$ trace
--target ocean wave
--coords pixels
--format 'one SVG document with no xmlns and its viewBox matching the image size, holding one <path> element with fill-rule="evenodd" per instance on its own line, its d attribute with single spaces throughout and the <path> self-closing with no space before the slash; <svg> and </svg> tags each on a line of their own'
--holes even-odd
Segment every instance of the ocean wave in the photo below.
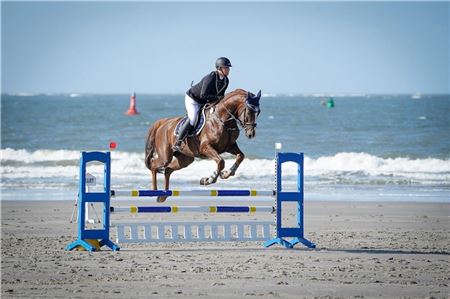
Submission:
<svg viewBox="0 0 450 299">
<path fill-rule="evenodd" d="M 21 97 L 30 97 L 38 95 L 38 93 L 23 92 L 19 92 L 17 93 L 12 93 L 7 95 L 9 95 Z"/>
<path fill-rule="evenodd" d="M 43 150 L 30 151 L 23 149 L 15 149 L 7 148 L 0 150 L 0 155 L 2 163 L 3 164 L 10 162 L 21 162 L 25 164 L 29 164 L 42 162 L 53 161 L 68 161 L 66 160 L 78 161 L 80 156 L 80 151 L 64 150 L 51 150 L 41 149 Z"/>
<path fill-rule="evenodd" d="M 359 185 L 363 184 L 372 185 L 402 185 L 409 184 L 450 186 L 450 160 L 433 158 L 419 159 L 411 159 L 406 157 L 390 158 L 383 158 L 365 153 L 344 152 L 335 155 L 316 158 L 305 156 L 305 183 L 311 185 Z M 28 184 L 35 186 L 42 182 L 42 186 L 76 186 L 80 153 L 72 150 L 41 150 L 31 151 L 23 149 L 12 149 L 8 148 L 0 150 L 2 168 L 1 167 L 2 188 L 11 188 Z M 144 153 L 124 152 L 118 151 L 111 153 L 112 159 L 112 177 L 115 184 L 128 187 L 148 186 L 150 181 L 150 171 L 144 166 Z M 273 160 L 267 159 L 245 159 L 239 168 L 234 178 L 226 181 L 220 181 L 222 186 L 232 187 L 236 185 L 254 187 L 263 187 L 272 186 L 275 166 Z M 215 163 L 210 160 L 196 160 L 191 166 L 173 173 L 172 181 L 185 185 L 190 183 L 197 185 L 200 178 L 211 174 L 215 169 Z M 297 169 L 295 163 L 287 163 L 282 167 L 283 175 L 295 181 Z M 98 177 L 103 176 L 103 166 L 98 163 L 89 163 L 87 171 Z M 227 168 L 231 167 L 235 160 L 226 155 L 225 162 Z"/>
<path fill-rule="evenodd" d="M 395 158 L 382 158 L 365 153 L 339 153 L 333 156 L 322 157 L 315 159 L 305 158 L 305 167 L 312 172 L 316 172 L 320 174 L 324 172 L 362 172 L 371 175 L 394 175 L 398 173 L 406 174 L 408 173 L 412 174 L 417 173 L 445 175 L 450 173 L 450 159 L 445 160 L 433 158 L 419 159 L 413 159 L 401 157 Z"/>
</svg>

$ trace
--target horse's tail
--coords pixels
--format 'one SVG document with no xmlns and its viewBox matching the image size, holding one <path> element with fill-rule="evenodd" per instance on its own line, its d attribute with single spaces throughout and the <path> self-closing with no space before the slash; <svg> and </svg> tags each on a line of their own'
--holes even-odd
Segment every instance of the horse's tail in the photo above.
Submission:
<svg viewBox="0 0 450 299">
<path fill-rule="evenodd" d="M 158 127 L 159 127 L 157 122 L 150 128 L 147 135 L 145 151 L 145 164 L 148 169 L 151 170 L 151 160 L 152 160 L 155 149 L 155 138 Z"/>
</svg>

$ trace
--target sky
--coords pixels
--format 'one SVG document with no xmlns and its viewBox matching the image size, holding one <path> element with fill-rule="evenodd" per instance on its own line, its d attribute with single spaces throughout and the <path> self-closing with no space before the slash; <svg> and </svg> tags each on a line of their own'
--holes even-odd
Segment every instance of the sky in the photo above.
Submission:
<svg viewBox="0 0 450 299">
<path fill-rule="evenodd" d="M 256 92 L 260 89 L 267 93 L 450 93 L 449 2 L 265 2 L 170 2 L 2 2 L 1 7 L 1 73 L 2 93 L 130 93 L 185 93 L 192 81 L 198 82 L 203 76 L 212 71 L 217 57 L 226 56 L 232 61 L 229 90 L 242 88 Z"/>
</svg>

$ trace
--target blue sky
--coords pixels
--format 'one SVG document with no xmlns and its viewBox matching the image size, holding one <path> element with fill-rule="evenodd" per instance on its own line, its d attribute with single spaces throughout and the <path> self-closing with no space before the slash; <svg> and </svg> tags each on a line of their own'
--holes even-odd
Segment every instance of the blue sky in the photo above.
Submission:
<svg viewBox="0 0 450 299">
<path fill-rule="evenodd" d="M 140 93 L 184 93 L 192 80 L 196 81 L 213 69 L 215 59 L 220 56 L 229 56 L 233 66 L 230 76 L 230 90 L 238 87 L 255 91 L 259 89 L 269 93 L 449 93 L 449 70 L 450 66 L 449 45 L 449 2 L 368 2 L 297 2 L 273 3 L 269 2 L 223 3 L 187 2 L 169 3 L 147 2 L 2 2 L 2 92 L 33 92 L 127 93 L 133 91 Z"/>
</svg>

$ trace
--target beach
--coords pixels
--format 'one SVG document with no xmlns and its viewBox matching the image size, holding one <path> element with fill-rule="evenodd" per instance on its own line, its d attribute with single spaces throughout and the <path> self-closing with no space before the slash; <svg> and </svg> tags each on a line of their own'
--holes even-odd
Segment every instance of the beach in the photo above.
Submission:
<svg viewBox="0 0 450 299">
<path fill-rule="evenodd" d="M 298 94 L 263 94 L 256 138 L 247 140 L 242 131 L 238 143 L 246 157 L 233 178 L 219 181 L 214 187 L 221 189 L 274 190 L 274 143 L 282 143 L 282 152 L 304 153 L 305 237 L 317 245 L 316 250 L 298 246 L 293 251 L 277 246 L 265 249 L 260 242 L 120 244 L 121 250 L 115 253 L 106 249 L 99 252 L 66 252 L 65 247 L 77 238 L 77 225 L 69 222 L 79 186 L 80 151 L 107 151 L 111 140 L 118 146 L 111 154 L 111 185 L 114 190 L 149 189 L 150 177 L 144 162 L 145 135 L 156 119 L 184 114 L 183 94 L 137 94 L 139 115 L 133 117 L 124 116 L 129 102 L 128 94 L 2 94 L 1 198 L 2 210 L 2 298 L 304 298 L 374 298 L 450 298 L 450 201 L 449 140 L 448 136 L 450 103 L 448 95 L 425 95 L 420 99 L 412 99 L 410 95 L 363 95 L 334 97 L 336 107 L 329 109 L 320 104 L 322 97 Z M 150 217 L 152 221 L 273 221 L 274 214 L 239 214 L 173 213 L 134 215 L 116 213 L 111 221 L 127 221 Z M 197 159 L 192 165 L 172 174 L 170 187 L 179 190 L 202 190 L 199 180 L 210 175 L 215 169 L 214 161 Z M 260 205 L 257 199 L 244 202 L 236 198 L 174 198 L 168 200 L 167 205 Z M 283 170 L 283 188 L 291 190 L 297 186 L 297 166 L 287 162 Z M 96 178 L 100 189 L 104 168 L 94 163 L 86 170 Z M 114 199 L 112 206 L 144 205 L 142 201 L 119 201 Z M 229 169 L 236 158 L 224 153 L 225 167 Z M 295 207 L 282 217 L 295 218 Z M 108 111 L 99 118 L 98 111 Z M 164 185 L 159 174 L 159 188 Z M 145 205 L 158 205 L 148 200 Z M 115 241 L 113 228 L 111 238 Z"/>
<path fill-rule="evenodd" d="M 74 201 L 2 201 L 2 298 L 223 298 L 370 298 L 374 297 L 395 298 L 450 298 L 450 207 L 448 203 L 350 202 L 305 201 L 305 236 L 317 245 L 317 249 L 307 249 L 301 246 L 289 250 L 281 247 L 263 248 L 261 242 L 123 244 L 120 251 L 113 252 L 106 248 L 98 252 L 66 251 L 64 247 L 77 238 L 76 223 L 69 223 Z M 179 220 L 193 220 L 192 216 L 187 214 L 179 216 Z M 200 213 L 194 219 L 203 219 L 209 216 Z M 205 204 L 214 204 L 218 202 L 211 201 Z"/>
</svg>

